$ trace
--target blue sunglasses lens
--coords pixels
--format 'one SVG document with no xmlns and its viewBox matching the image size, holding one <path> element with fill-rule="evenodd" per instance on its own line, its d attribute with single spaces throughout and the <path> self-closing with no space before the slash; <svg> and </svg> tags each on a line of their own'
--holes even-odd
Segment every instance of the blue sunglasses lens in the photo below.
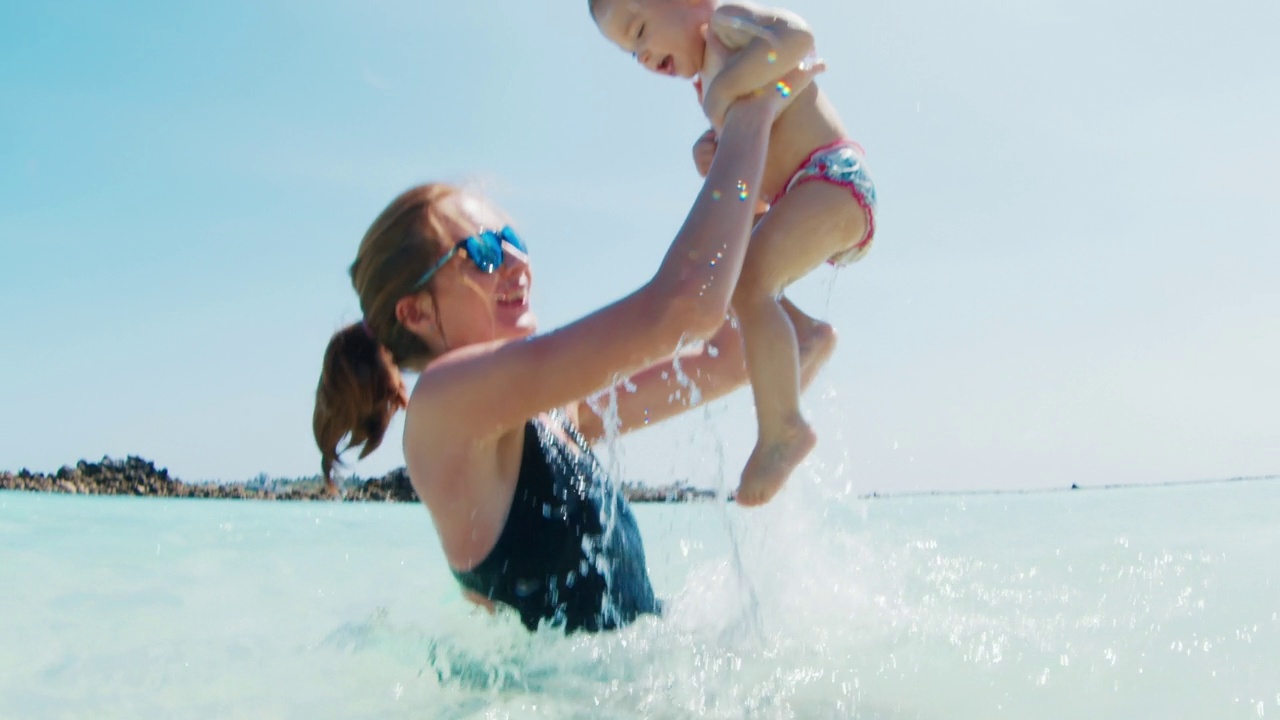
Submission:
<svg viewBox="0 0 1280 720">
<path fill-rule="evenodd" d="M 508 226 L 503 228 L 500 234 L 502 240 L 510 244 L 522 252 L 527 254 L 527 249 L 522 240 L 511 227 Z"/>
<path fill-rule="evenodd" d="M 509 226 L 501 231 L 497 232 L 488 230 L 465 240 L 465 248 L 468 256 L 479 270 L 486 273 L 491 273 L 501 266 L 505 258 L 502 247 L 504 241 L 510 244 L 521 252 L 528 252 L 518 236 Z"/>
<path fill-rule="evenodd" d="M 504 260 L 500 242 L 495 242 L 496 238 L 491 233 L 488 232 L 466 239 L 465 245 L 468 256 L 478 269 L 486 273 L 492 273 L 501 265 Z"/>
</svg>

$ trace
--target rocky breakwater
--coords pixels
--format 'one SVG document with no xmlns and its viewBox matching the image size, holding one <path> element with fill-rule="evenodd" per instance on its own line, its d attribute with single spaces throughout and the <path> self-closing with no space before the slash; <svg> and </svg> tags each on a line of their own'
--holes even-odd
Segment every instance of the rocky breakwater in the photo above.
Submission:
<svg viewBox="0 0 1280 720">
<path fill-rule="evenodd" d="M 157 468 L 153 462 L 132 456 L 122 460 L 105 457 L 99 462 L 80 461 L 74 466 L 64 466 L 53 474 L 33 473 L 25 468 L 17 473 L 0 472 L 0 489 L 21 491 L 94 495 L 119 495 L 184 498 L 270 499 L 264 491 L 249 488 L 242 484 L 188 484 L 170 476 L 166 468 Z"/>
<path fill-rule="evenodd" d="M 714 491 L 702 488 L 697 488 L 681 482 L 666 486 L 654 486 L 636 483 L 623 482 L 622 486 L 624 494 L 631 503 L 655 503 L 705 501 L 714 500 L 716 496 Z"/>
<path fill-rule="evenodd" d="M 53 474 L 35 473 L 25 469 L 16 473 L 0 472 L 0 490 L 89 495 L 118 495 L 177 498 L 299 501 L 304 500 L 334 500 L 338 498 L 326 492 L 323 484 L 318 477 L 295 480 L 268 481 L 262 478 L 244 483 L 186 483 L 171 476 L 166 468 L 157 468 L 152 461 L 132 456 L 122 460 L 105 457 L 99 462 L 80 461 L 74 466 L 64 466 Z M 406 473 L 401 469 L 382 477 L 364 481 L 355 480 L 346 485 L 341 499 L 349 501 L 416 501 Z"/>
<path fill-rule="evenodd" d="M 64 466 L 53 474 L 36 473 L 23 469 L 16 473 L 0 472 L 0 490 L 87 495 L 118 495 L 154 497 L 300 501 L 307 500 L 340 500 L 350 502 L 419 502 L 404 467 L 371 479 L 349 478 L 343 481 L 341 497 L 329 494 L 319 476 L 296 479 L 273 479 L 263 476 L 241 483 L 186 483 L 171 476 L 168 470 L 140 457 L 131 456 L 123 460 L 105 457 L 99 462 L 80 461 L 74 466 Z M 622 491 L 631 502 L 682 502 L 711 499 L 715 494 L 680 483 L 665 487 L 626 483 Z"/>
<path fill-rule="evenodd" d="M 392 502 L 418 502 L 419 498 L 412 486 L 406 468 L 398 468 L 381 477 L 343 485 L 343 499 L 350 501 Z"/>
</svg>

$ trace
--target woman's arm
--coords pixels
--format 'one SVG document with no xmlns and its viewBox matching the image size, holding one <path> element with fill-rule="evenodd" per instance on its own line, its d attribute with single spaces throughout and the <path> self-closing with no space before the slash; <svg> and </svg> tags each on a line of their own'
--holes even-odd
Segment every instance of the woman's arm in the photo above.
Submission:
<svg viewBox="0 0 1280 720">
<path fill-rule="evenodd" d="M 697 350 L 657 364 L 614 386 L 609 392 L 612 397 L 607 401 L 597 398 L 581 402 L 578 411 L 578 428 L 591 441 L 622 434 L 654 424 L 724 396 L 742 386 L 748 380 L 740 334 L 735 323 L 726 322 L 718 333 Z M 780 302 L 791 319 L 797 335 L 801 364 L 801 388 L 806 387 L 833 352 L 836 339 L 832 326 L 806 316 L 784 297 Z M 604 418 L 598 411 L 603 403 L 607 404 Z"/>
<path fill-rule="evenodd" d="M 475 440 L 513 427 L 538 413 L 575 402 L 669 355 L 682 338 L 705 339 L 715 333 L 723 322 L 745 255 L 771 124 L 783 102 L 775 93 L 758 93 L 735 104 L 730 110 L 717 157 L 691 211 L 652 280 L 628 296 L 554 332 L 522 341 L 505 341 L 462 348 L 439 358 L 422 373 L 410 400 L 410 407 L 423 406 L 412 426 L 406 426 L 406 442 L 414 442 L 414 437 L 433 436 L 438 443 L 461 437 Z M 807 84 L 815 72 L 794 72 L 796 83 Z M 747 192 L 747 201 L 737 201 L 739 186 Z"/>
<path fill-rule="evenodd" d="M 752 89 L 775 83 L 814 52 L 814 37 L 807 25 L 800 17 L 788 11 L 740 1 L 718 7 L 712 17 L 708 34 L 718 39 L 732 38 L 724 65 L 705 89 L 704 108 L 714 127 L 718 127 L 733 100 Z"/>
</svg>

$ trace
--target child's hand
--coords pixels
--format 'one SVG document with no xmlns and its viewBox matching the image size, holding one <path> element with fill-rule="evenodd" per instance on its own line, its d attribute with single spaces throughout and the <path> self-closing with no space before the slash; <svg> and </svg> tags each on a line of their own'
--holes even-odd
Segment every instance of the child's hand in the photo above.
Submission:
<svg viewBox="0 0 1280 720">
<path fill-rule="evenodd" d="M 811 84 L 816 76 L 827 69 L 824 61 L 818 60 L 811 63 L 807 62 L 802 64 L 788 73 L 776 83 L 755 90 L 739 98 L 734 99 L 726 116 L 726 122 L 730 113 L 735 112 L 740 108 L 767 112 L 774 119 L 791 103 L 792 99 Z"/>
<path fill-rule="evenodd" d="M 720 91 L 720 86 L 713 80 L 706 89 L 703 104 L 704 113 L 711 123 L 713 129 L 722 128 L 729 107 L 736 98 L 727 96 L 725 92 Z"/>
<path fill-rule="evenodd" d="M 703 107 L 705 115 L 711 122 L 713 128 L 718 129 L 723 127 L 724 119 L 729 107 L 737 98 L 728 96 L 723 90 L 722 84 L 716 82 L 718 74 L 710 80 L 704 89 L 703 98 Z M 727 47 L 715 32 L 704 26 L 702 31 L 707 43 L 708 58 L 707 63 L 717 68 L 723 67 L 726 60 L 734 51 Z"/>
<path fill-rule="evenodd" d="M 693 157 L 698 174 L 705 178 L 708 174 L 715 155 L 718 143 L 715 128 L 705 132 L 695 143 L 693 147 Z"/>
</svg>

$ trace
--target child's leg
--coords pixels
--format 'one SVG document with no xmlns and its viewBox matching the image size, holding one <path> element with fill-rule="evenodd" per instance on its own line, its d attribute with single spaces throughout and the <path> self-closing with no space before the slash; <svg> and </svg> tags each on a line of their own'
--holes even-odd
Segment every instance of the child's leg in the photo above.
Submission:
<svg viewBox="0 0 1280 720">
<path fill-rule="evenodd" d="M 807 315 L 785 297 L 779 297 L 779 303 L 788 317 L 799 340 L 798 347 L 801 360 L 799 388 L 801 392 L 805 391 L 834 352 L 837 342 L 837 334 L 831 325 Z"/>
<path fill-rule="evenodd" d="M 758 427 L 757 443 L 743 471 L 736 497 L 738 503 L 750 506 L 766 503 L 781 487 L 791 472 L 810 451 L 817 438 L 799 411 L 799 353 L 794 327 L 777 301 L 766 292 L 753 292 L 735 295 L 734 308 L 740 321 L 746 362 L 755 402 Z"/>
<path fill-rule="evenodd" d="M 759 438 L 743 473 L 736 500 L 743 505 L 760 505 L 772 498 L 816 443 L 816 436 L 799 411 L 800 369 L 796 336 L 792 322 L 777 298 L 786 286 L 861 238 L 866 229 L 866 216 L 844 187 L 813 181 L 794 188 L 770 210 L 756 226 L 732 304 L 741 324 L 744 350 L 756 405 Z"/>
</svg>

